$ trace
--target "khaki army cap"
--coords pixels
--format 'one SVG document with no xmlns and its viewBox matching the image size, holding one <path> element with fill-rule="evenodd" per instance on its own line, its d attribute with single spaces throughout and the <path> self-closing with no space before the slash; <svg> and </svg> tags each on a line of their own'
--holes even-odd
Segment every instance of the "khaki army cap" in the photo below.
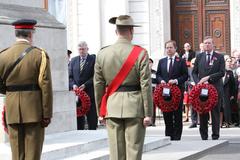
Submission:
<svg viewBox="0 0 240 160">
<path fill-rule="evenodd" d="M 126 15 L 121 15 L 117 17 L 113 17 L 109 19 L 109 23 L 114 24 L 116 24 L 118 26 L 127 26 L 140 27 L 139 25 L 135 25 L 132 18 L 130 17 L 132 16 Z"/>
</svg>

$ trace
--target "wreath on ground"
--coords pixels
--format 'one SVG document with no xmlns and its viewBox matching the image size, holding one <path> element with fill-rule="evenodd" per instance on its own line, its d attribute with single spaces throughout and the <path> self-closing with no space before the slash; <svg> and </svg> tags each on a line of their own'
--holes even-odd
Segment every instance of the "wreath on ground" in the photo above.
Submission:
<svg viewBox="0 0 240 160">
<path fill-rule="evenodd" d="M 173 85 L 168 83 L 162 83 L 157 85 L 154 91 L 154 104 L 158 106 L 163 112 L 170 112 L 174 111 L 178 109 L 181 98 L 181 92 L 177 85 Z M 162 97 L 163 93 L 163 89 L 165 88 L 169 88 L 171 93 L 171 98 L 167 100 L 166 100 L 163 95 Z"/>
<path fill-rule="evenodd" d="M 209 84 L 199 84 L 195 86 L 194 85 L 190 93 L 189 98 L 190 104 L 192 104 L 194 110 L 200 113 L 201 114 L 207 113 L 213 109 L 217 104 L 218 100 L 218 93 L 216 89 L 213 85 Z M 202 89 L 207 89 L 208 91 L 208 96 L 206 100 L 201 100 L 200 96 Z"/>
<path fill-rule="evenodd" d="M 6 120 L 6 115 L 5 106 L 3 107 L 2 116 L 2 124 L 5 132 L 8 134 L 8 130 Z"/>
<path fill-rule="evenodd" d="M 77 111 L 76 109 L 77 115 L 77 117 L 80 117 L 85 115 L 90 109 L 91 103 L 90 98 L 84 90 L 80 90 L 79 88 L 74 90 L 75 93 L 81 101 L 80 106 L 77 106 Z"/>
</svg>

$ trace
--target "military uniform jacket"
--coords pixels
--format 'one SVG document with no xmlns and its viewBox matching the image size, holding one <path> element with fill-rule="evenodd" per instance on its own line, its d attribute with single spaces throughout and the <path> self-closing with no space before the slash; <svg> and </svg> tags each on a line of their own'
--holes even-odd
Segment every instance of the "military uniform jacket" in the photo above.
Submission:
<svg viewBox="0 0 240 160">
<path fill-rule="evenodd" d="M 50 66 L 48 56 L 47 58 L 46 69 L 44 70 L 42 84 L 40 90 L 32 91 L 24 91 L 6 92 L 6 116 L 8 124 L 21 123 L 38 122 L 42 120 L 42 118 L 52 118 L 52 88 L 51 79 Z M 40 49 L 34 48 L 17 64 L 8 77 L 6 81 L 6 86 L 29 84 L 38 84 L 38 80 L 42 58 L 42 54 Z M 10 65 L 12 65 L 23 51 L 27 48 L 31 46 L 28 42 L 24 41 L 18 41 L 12 46 L 0 54 L 0 75 L 3 76 Z"/>
<path fill-rule="evenodd" d="M 123 118 L 136 118 L 134 117 L 142 118 L 146 116 L 152 116 L 152 104 L 151 77 L 148 60 L 148 54 L 144 49 L 140 54 L 132 69 L 122 84 L 123 85 L 131 86 L 132 85 L 140 85 L 141 90 L 137 91 L 125 92 L 116 92 L 111 95 L 108 99 L 107 104 L 107 113 L 106 117 Z M 119 71 L 121 67 L 132 50 L 133 46 L 130 41 L 122 38 L 119 38 L 117 42 L 114 44 L 101 50 L 97 55 L 95 66 L 94 81 L 95 98 L 98 114 L 99 111 L 101 100 L 105 92 L 105 88 L 114 78 Z"/>
</svg>

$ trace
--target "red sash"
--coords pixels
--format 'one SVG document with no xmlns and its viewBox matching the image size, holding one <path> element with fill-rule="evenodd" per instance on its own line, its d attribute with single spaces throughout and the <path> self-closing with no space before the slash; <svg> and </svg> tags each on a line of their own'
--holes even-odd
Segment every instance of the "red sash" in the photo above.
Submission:
<svg viewBox="0 0 240 160">
<path fill-rule="evenodd" d="M 131 52 L 126 60 L 122 66 L 120 70 L 106 89 L 104 96 L 102 98 L 100 110 L 100 115 L 101 117 L 105 117 L 106 116 L 107 108 L 107 101 L 108 97 L 112 95 L 119 87 L 125 79 L 135 63 L 139 55 L 143 49 L 144 48 L 142 48 L 138 46 L 134 46 Z"/>
</svg>

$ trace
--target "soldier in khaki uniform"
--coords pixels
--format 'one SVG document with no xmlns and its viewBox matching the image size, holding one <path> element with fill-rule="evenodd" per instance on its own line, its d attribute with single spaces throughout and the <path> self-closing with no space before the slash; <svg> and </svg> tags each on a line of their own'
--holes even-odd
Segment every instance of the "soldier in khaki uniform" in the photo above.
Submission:
<svg viewBox="0 0 240 160">
<path fill-rule="evenodd" d="M 110 160 L 141 160 L 143 146 L 146 126 L 151 125 L 152 108 L 151 79 L 149 65 L 149 59 L 146 50 L 142 50 L 133 67 L 117 91 L 107 98 L 107 113 L 105 117 L 99 117 L 99 120 L 103 122 L 106 120 L 106 125 L 108 132 L 110 147 Z M 122 16 L 110 18 L 109 22 L 116 25 L 116 32 L 118 36 L 118 41 L 114 44 L 101 50 L 97 55 L 95 67 L 94 83 L 96 106 L 99 114 L 100 105 L 105 89 L 111 82 L 119 71 L 122 65 L 130 53 L 134 46 L 131 42 L 133 35 L 133 27 L 135 26 L 131 17 L 127 15 L 122 15 Z"/>
<path fill-rule="evenodd" d="M 9 75 L 6 81 L 7 90 L 6 95 L 6 119 L 8 126 L 9 137 L 12 153 L 12 160 L 40 160 L 44 138 L 44 128 L 47 127 L 51 120 L 52 114 L 52 92 L 51 77 L 49 59 L 46 53 L 41 49 L 35 47 L 27 54 L 23 58 L 15 67 Z M 34 30 L 34 26 L 37 22 L 34 20 L 19 20 L 12 23 L 15 27 L 16 43 L 4 51 L 0 55 L 0 74 L 2 78 L 6 71 L 26 49 L 32 46 L 32 38 Z"/>
</svg>

